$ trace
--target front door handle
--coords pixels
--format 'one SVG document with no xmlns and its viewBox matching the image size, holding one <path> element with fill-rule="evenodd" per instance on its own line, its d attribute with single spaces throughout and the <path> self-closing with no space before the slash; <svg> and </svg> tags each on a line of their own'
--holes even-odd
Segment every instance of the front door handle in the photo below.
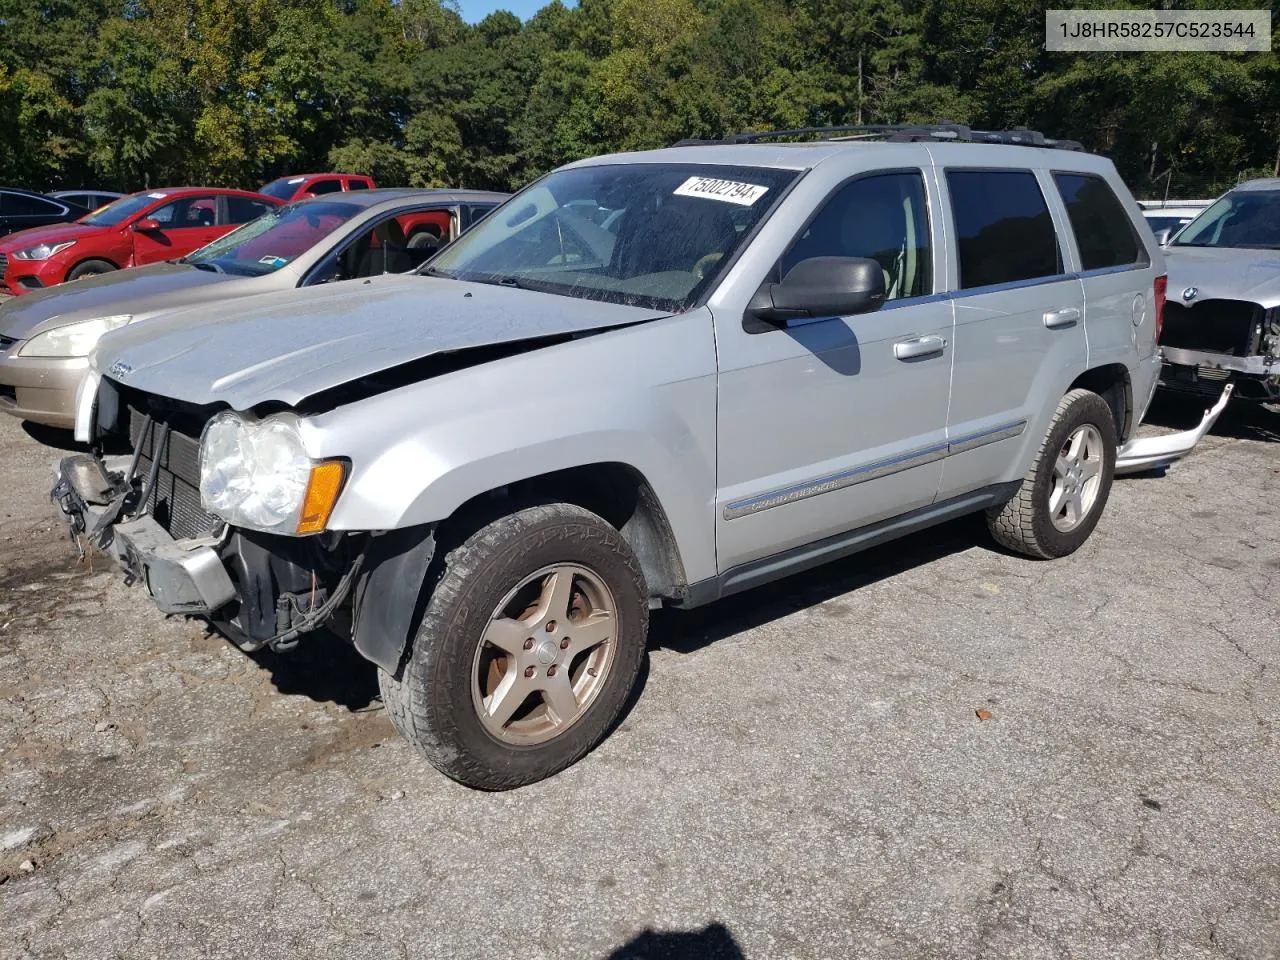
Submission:
<svg viewBox="0 0 1280 960">
<path fill-rule="evenodd" d="M 896 342 L 893 349 L 895 358 L 904 361 L 918 360 L 933 356 L 940 355 L 944 352 L 947 342 L 944 338 L 937 336 L 925 336 Z"/>
<path fill-rule="evenodd" d="M 1066 308 L 1044 313 L 1043 322 L 1045 327 L 1051 329 L 1060 329 L 1074 327 L 1080 320 L 1080 310 L 1076 308 Z"/>
</svg>

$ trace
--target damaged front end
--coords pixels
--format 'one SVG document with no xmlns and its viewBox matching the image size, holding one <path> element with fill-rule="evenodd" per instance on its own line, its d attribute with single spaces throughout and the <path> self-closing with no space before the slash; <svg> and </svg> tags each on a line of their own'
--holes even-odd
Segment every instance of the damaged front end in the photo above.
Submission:
<svg viewBox="0 0 1280 960">
<path fill-rule="evenodd" d="M 356 596 L 370 590 L 370 556 L 386 552 L 371 548 L 372 534 L 331 532 L 302 537 L 263 533 L 233 527 L 205 510 L 200 495 L 200 437 L 211 410 L 113 387 L 108 380 L 101 397 L 96 436 L 128 437 L 132 453 L 118 455 L 84 454 L 67 457 L 58 462 L 52 495 L 82 556 L 89 550 L 102 550 L 122 568 L 129 583 L 141 583 L 163 613 L 204 617 L 244 650 L 290 650 L 304 634 L 325 625 L 351 637 Z M 385 659 L 398 660 L 399 650 Z"/>
<path fill-rule="evenodd" d="M 1164 309 L 1165 324 L 1160 340 L 1165 360 L 1160 384 L 1167 389 L 1205 396 L 1217 394 L 1230 383 L 1237 397 L 1267 402 L 1280 400 L 1280 307 L 1267 308 L 1256 302 L 1220 298 L 1196 299 L 1199 292 L 1196 287 L 1187 287 L 1182 294 L 1183 303 L 1169 302 Z"/>
</svg>

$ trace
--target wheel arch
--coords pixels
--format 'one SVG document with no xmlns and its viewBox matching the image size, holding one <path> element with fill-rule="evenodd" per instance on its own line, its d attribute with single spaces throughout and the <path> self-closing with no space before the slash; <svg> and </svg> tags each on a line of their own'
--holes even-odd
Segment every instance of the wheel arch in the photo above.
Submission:
<svg viewBox="0 0 1280 960">
<path fill-rule="evenodd" d="M 1086 389 L 1099 395 L 1107 404 L 1113 414 L 1118 442 L 1123 443 L 1138 426 L 1134 421 L 1134 402 L 1131 376 L 1127 367 L 1117 362 L 1088 369 L 1071 383 L 1066 392 L 1076 389 Z"/>
<path fill-rule="evenodd" d="M 591 511 L 618 530 L 637 556 L 649 598 L 683 598 L 687 591 L 687 577 L 669 519 L 654 490 L 640 472 L 626 463 L 607 462 L 562 469 L 516 481 L 472 497 L 437 524 L 410 526 L 384 534 L 373 539 L 355 592 L 353 644 L 362 655 L 393 675 L 399 670 L 447 551 L 496 518 L 538 502 L 567 502 Z"/>
<path fill-rule="evenodd" d="M 84 256 L 71 264 L 66 270 L 63 276 L 63 282 L 66 282 L 72 273 L 80 267 L 87 263 L 94 262 L 99 262 L 107 264 L 115 270 L 124 269 L 110 257 L 101 255 Z"/>
<path fill-rule="evenodd" d="M 687 587 L 687 576 L 671 523 L 653 487 L 639 470 L 629 464 L 614 461 L 594 463 L 560 469 L 518 480 L 474 496 L 464 503 L 440 524 L 442 538 L 454 530 L 469 530 L 497 515 L 537 502 L 566 502 L 593 511 L 620 532 L 639 560 L 650 597 L 682 597 Z"/>
</svg>

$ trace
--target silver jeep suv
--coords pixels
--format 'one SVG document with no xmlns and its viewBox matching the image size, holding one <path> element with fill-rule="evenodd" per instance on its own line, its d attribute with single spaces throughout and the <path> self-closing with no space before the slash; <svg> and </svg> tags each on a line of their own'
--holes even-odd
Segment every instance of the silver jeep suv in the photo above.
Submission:
<svg viewBox="0 0 1280 960">
<path fill-rule="evenodd" d="M 76 538 L 110 551 L 164 611 L 206 617 L 243 648 L 290 649 L 323 623 L 341 631 L 379 670 L 384 701 L 398 729 L 443 773 L 475 787 L 500 790 L 542 779 L 574 763 L 605 737 L 626 703 L 644 659 L 649 610 L 703 604 L 966 513 L 984 511 L 998 543 L 1036 558 L 1064 557 L 1092 533 L 1108 499 L 1120 445 L 1133 436 L 1158 379 L 1156 333 L 1165 284 L 1160 252 L 1110 161 L 1026 132 L 982 134 L 955 127 L 857 129 L 852 140 L 699 143 L 577 162 L 540 178 L 413 274 L 263 296 L 183 313 L 108 335 L 95 358 L 97 390 L 82 394 L 81 431 L 96 444 L 113 434 L 129 436 L 133 455 L 72 457 L 61 462 L 55 496 Z"/>
</svg>

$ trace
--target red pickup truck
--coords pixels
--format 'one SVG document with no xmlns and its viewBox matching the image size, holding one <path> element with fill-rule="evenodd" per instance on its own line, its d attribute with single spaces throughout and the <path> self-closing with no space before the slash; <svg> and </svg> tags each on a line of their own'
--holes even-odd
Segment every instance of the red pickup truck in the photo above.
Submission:
<svg viewBox="0 0 1280 960">
<path fill-rule="evenodd" d="M 342 173 L 312 173 L 310 174 L 297 174 L 278 178 L 264 185 L 259 192 L 286 203 L 305 198 L 346 191 L 374 189 L 376 185 L 370 176 Z"/>
</svg>

